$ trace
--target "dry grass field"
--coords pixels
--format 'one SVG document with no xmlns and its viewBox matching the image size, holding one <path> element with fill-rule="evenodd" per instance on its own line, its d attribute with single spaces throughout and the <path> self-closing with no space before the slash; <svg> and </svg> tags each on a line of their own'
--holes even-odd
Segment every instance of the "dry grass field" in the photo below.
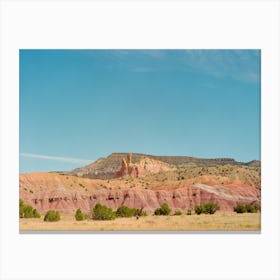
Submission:
<svg viewBox="0 0 280 280">
<path fill-rule="evenodd" d="M 137 220 L 135 217 L 129 218 L 120 218 L 110 221 L 96 221 L 92 220 L 78 221 L 75 220 L 74 216 L 62 216 L 60 221 L 56 222 L 44 222 L 42 217 L 39 219 L 20 219 L 20 232 L 29 231 L 260 231 L 261 227 L 261 217 L 260 213 L 246 213 L 242 214 L 232 213 L 224 213 L 220 212 L 213 215 L 192 215 L 170 216 L 153 216 L 141 217 Z"/>
</svg>

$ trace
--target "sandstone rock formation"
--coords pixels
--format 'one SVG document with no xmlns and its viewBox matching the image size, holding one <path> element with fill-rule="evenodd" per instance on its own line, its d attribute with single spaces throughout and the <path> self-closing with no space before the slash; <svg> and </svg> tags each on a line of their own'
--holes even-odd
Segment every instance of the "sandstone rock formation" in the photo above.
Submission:
<svg viewBox="0 0 280 280">
<path fill-rule="evenodd" d="M 132 163 L 132 154 L 128 154 L 126 160 L 124 157 L 122 160 L 122 164 L 120 170 L 116 172 L 115 177 L 116 178 L 127 176 L 130 176 L 135 178 L 142 177 L 143 177 L 149 173 L 158 173 L 164 171 L 171 171 L 175 169 L 175 167 L 171 165 L 158 160 L 147 157 L 143 157 L 136 163 Z"/>
</svg>

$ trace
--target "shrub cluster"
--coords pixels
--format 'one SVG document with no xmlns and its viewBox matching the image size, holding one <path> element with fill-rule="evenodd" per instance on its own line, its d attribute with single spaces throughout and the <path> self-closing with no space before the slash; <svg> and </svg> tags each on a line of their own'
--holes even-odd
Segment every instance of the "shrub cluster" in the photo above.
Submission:
<svg viewBox="0 0 280 280">
<path fill-rule="evenodd" d="M 135 216 L 136 212 L 136 208 L 130 208 L 124 205 L 120 206 L 116 211 L 116 216 L 119 217 L 130 217 Z"/>
<path fill-rule="evenodd" d="M 202 214 L 203 212 L 204 214 L 204 210 L 203 205 L 196 205 L 195 208 L 195 213 L 198 215 Z"/>
<path fill-rule="evenodd" d="M 60 213 L 58 211 L 51 210 L 47 211 L 47 212 L 44 217 L 44 221 L 52 222 L 57 221 L 61 220 L 60 219 Z"/>
<path fill-rule="evenodd" d="M 180 210 L 176 210 L 174 213 L 174 215 L 182 215 L 182 212 Z"/>
<path fill-rule="evenodd" d="M 99 204 L 96 204 L 92 211 L 92 218 L 95 220 L 112 220 L 116 218 L 116 213 L 110 208 L 104 205 L 102 205 L 98 203 Z"/>
<path fill-rule="evenodd" d="M 253 205 L 249 204 L 243 205 L 240 204 L 234 207 L 234 212 L 239 213 L 255 213 L 259 211 L 260 211 L 260 206 L 258 205 Z"/>
<path fill-rule="evenodd" d="M 220 209 L 219 205 L 215 203 L 209 203 L 201 205 L 196 205 L 195 208 L 195 212 L 197 215 L 204 214 L 213 214 L 218 210 Z"/>
<path fill-rule="evenodd" d="M 85 214 L 79 209 L 77 209 L 75 214 L 75 218 L 77 221 L 81 221 L 86 219 L 87 218 L 86 215 L 87 214 Z"/>
<path fill-rule="evenodd" d="M 134 208 L 130 208 L 124 205 L 121 205 L 116 211 L 116 216 L 119 217 L 130 217 L 137 216 L 135 217 L 143 216 L 147 216 L 147 215 L 146 211 L 143 211 L 143 209 Z"/>
<path fill-rule="evenodd" d="M 19 214 L 20 218 L 40 218 L 41 216 L 39 212 L 31 206 L 29 205 L 25 205 L 23 200 L 21 198 L 19 201 Z"/>
<path fill-rule="evenodd" d="M 161 205 L 161 207 L 156 209 L 154 213 L 156 215 L 169 215 L 171 213 L 171 209 L 169 207 L 167 203 L 165 203 Z"/>
<path fill-rule="evenodd" d="M 219 205 L 215 203 L 206 203 L 208 204 L 204 204 L 205 214 L 213 214 L 218 210 L 220 209 Z"/>
<path fill-rule="evenodd" d="M 257 211 L 254 205 L 251 205 L 249 204 L 245 206 L 246 208 L 247 213 L 256 213 Z"/>
</svg>

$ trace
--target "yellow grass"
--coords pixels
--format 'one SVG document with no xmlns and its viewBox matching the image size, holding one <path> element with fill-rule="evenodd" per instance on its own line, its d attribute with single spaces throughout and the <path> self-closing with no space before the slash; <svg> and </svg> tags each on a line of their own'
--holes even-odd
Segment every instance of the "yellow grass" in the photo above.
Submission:
<svg viewBox="0 0 280 280">
<path fill-rule="evenodd" d="M 259 231 L 261 228 L 261 220 L 260 213 L 246 213 L 242 214 L 232 213 L 220 213 L 222 212 L 211 215 L 189 215 L 173 216 L 153 216 L 141 217 L 137 220 L 135 217 L 131 218 L 120 218 L 110 221 L 95 221 L 91 220 L 81 221 L 76 221 L 74 216 L 62 216 L 60 221 L 56 222 L 44 222 L 43 218 L 37 219 L 20 219 L 20 231 L 91 231 L 171 231 L 210 231 L 214 230 L 221 231 Z"/>
</svg>

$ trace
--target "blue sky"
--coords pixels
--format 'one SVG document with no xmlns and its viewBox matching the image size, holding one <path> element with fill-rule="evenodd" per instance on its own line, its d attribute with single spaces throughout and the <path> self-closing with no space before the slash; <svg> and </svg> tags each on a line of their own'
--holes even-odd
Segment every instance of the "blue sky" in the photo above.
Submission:
<svg viewBox="0 0 280 280">
<path fill-rule="evenodd" d="M 134 152 L 158 155 L 183 155 L 206 158 L 231 157 L 244 162 L 260 158 L 260 63 L 261 55 L 259 50 L 20 50 L 20 172 L 68 170 L 85 165 L 101 157 L 105 157 L 114 152 Z"/>
</svg>

